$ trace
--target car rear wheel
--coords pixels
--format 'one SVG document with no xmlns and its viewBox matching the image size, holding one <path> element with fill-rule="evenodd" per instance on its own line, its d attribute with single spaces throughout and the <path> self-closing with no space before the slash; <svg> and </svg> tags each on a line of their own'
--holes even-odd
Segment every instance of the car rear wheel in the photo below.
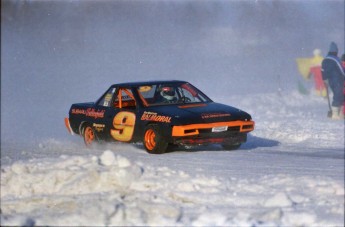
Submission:
<svg viewBox="0 0 345 227">
<path fill-rule="evenodd" d="M 228 150 L 229 151 L 238 149 L 241 145 L 242 144 L 222 144 L 222 146 L 224 150 Z"/>
<path fill-rule="evenodd" d="M 162 135 L 162 134 L 158 126 L 154 125 L 150 125 L 146 127 L 143 140 L 143 143 L 148 153 L 155 154 L 161 154 L 166 152 L 168 145 L 168 144 Z"/>
<path fill-rule="evenodd" d="M 84 127 L 83 134 L 84 142 L 86 146 L 91 146 L 94 142 L 96 140 L 96 136 L 94 130 L 91 125 L 87 125 Z"/>
</svg>

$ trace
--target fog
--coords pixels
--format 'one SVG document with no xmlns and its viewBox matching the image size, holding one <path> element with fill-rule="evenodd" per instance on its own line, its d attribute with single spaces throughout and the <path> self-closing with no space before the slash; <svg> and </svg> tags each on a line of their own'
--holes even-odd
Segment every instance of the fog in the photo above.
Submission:
<svg viewBox="0 0 345 227">
<path fill-rule="evenodd" d="M 1 11 L 1 142 L 38 142 L 46 138 L 69 139 L 63 120 L 68 114 L 71 103 L 95 101 L 112 83 L 164 79 L 179 79 L 189 81 L 214 99 L 233 95 L 275 92 L 280 88 L 284 91 L 296 89 L 296 82 L 299 77 L 294 58 L 312 56 L 312 51 L 316 48 L 321 49 L 323 54 L 327 54 L 329 44 L 332 40 L 338 44 L 340 52 L 344 52 L 344 0 L 324 1 L 191 1 L 14 1 L 3 0 Z"/>
</svg>

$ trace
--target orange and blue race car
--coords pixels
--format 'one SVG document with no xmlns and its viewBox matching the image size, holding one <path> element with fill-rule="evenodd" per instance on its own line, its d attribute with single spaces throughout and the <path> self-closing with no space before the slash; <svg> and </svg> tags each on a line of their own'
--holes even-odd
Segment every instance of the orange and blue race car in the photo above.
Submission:
<svg viewBox="0 0 345 227">
<path fill-rule="evenodd" d="M 86 145 L 89 146 L 98 141 L 143 142 L 144 146 L 149 153 L 159 154 L 167 151 L 168 145 L 196 145 L 221 144 L 225 150 L 231 150 L 239 148 L 242 143 L 246 142 L 248 133 L 254 129 L 254 122 L 249 114 L 239 109 L 226 105 L 214 102 L 202 92 L 188 82 L 173 80 L 171 81 L 156 81 L 114 84 L 95 102 L 73 104 L 70 109 L 68 118 L 65 118 L 65 124 L 70 134 L 78 134 L 82 136 Z"/>
</svg>

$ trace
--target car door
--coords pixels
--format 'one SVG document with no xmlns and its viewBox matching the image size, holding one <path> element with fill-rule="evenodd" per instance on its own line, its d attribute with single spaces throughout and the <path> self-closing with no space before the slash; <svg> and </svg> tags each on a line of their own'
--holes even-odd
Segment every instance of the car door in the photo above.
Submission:
<svg viewBox="0 0 345 227">
<path fill-rule="evenodd" d="M 111 139 L 110 134 L 110 130 L 112 129 L 113 119 L 116 114 L 116 111 L 113 105 L 115 97 L 117 93 L 118 89 L 117 87 L 110 87 L 104 95 L 98 100 L 96 104 L 98 110 L 103 112 L 104 114 L 103 118 L 99 118 L 95 119 L 92 125 L 93 128 L 97 136 L 100 140 L 107 140 L 107 141 Z"/>
<path fill-rule="evenodd" d="M 105 111 L 103 120 L 100 125 L 96 125 L 102 130 L 97 131 L 97 127 L 95 129 L 99 135 L 99 138 L 103 138 L 105 140 L 125 142 L 131 142 L 135 132 L 136 119 L 137 103 L 131 89 L 124 87 L 115 87 L 117 88 L 110 89 L 107 94 L 105 94 L 104 98 L 100 100 L 99 104 L 104 106 Z"/>
<path fill-rule="evenodd" d="M 112 122 L 112 127 L 110 130 L 110 135 L 114 140 L 124 142 L 131 142 L 135 132 L 136 121 L 137 103 L 132 91 L 131 88 L 119 87 L 114 98 L 113 106 L 114 110 L 114 116 Z"/>
</svg>

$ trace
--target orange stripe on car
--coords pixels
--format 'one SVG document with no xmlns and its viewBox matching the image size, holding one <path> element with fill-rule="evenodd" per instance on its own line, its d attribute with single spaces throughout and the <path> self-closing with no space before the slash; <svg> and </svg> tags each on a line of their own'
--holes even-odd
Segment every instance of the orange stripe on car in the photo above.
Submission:
<svg viewBox="0 0 345 227">
<path fill-rule="evenodd" d="M 207 104 L 190 104 L 186 105 L 178 106 L 180 108 L 185 108 L 200 107 L 207 106 Z"/>
<path fill-rule="evenodd" d="M 139 96 L 142 101 L 144 106 L 147 107 L 148 105 L 147 101 L 146 100 L 142 95 L 140 92 L 138 92 Z"/>
<path fill-rule="evenodd" d="M 249 132 L 254 130 L 255 121 L 232 121 L 230 122 L 218 122 L 214 123 L 194 124 L 178 126 L 173 126 L 172 131 L 172 136 L 179 137 L 183 136 L 187 136 L 198 135 L 199 133 L 199 129 L 211 129 L 214 127 L 219 127 L 223 126 L 234 127 L 238 126 L 239 128 L 239 132 Z"/>
</svg>

